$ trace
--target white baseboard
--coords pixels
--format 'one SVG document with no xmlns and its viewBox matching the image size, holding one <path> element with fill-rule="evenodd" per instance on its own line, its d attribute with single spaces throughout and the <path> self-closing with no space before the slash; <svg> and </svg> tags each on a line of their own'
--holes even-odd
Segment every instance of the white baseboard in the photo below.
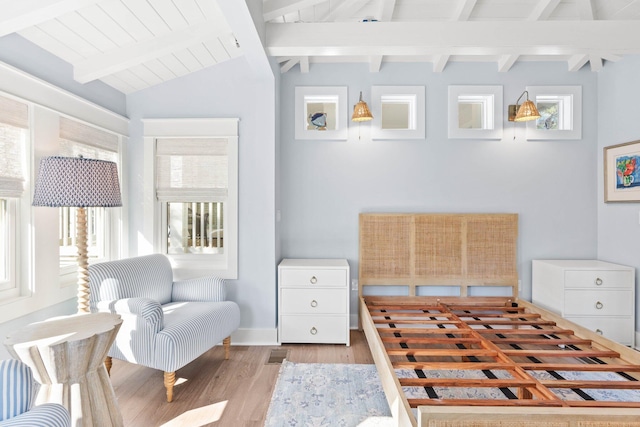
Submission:
<svg viewBox="0 0 640 427">
<path fill-rule="evenodd" d="M 640 332 L 636 330 L 635 335 L 634 347 L 636 350 L 640 350 Z"/>
<path fill-rule="evenodd" d="M 231 334 L 231 345 L 260 346 L 271 346 L 278 345 L 277 332 L 277 328 L 263 329 L 258 329 L 240 328 Z"/>
</svg>

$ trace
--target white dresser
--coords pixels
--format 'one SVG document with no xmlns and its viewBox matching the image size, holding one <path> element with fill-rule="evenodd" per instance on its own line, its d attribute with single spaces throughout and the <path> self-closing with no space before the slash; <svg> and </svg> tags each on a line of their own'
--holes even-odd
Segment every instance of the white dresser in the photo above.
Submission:
<svg viewBox="0 0 640 427">
<path fill-rule="evenodd" d="M 596 260 L 532 260 L 532 303 L 559 314 L 563 317 L 624 345 L 633 346 L 635 334 L 635 268 Z"/>
<path fill-rule="evenodd" d="M 342 259 L 285 259 L 278 265 L 278 339 L 280 343 L 339 343 L 350 344 L 349 324 L 350 320 L 349 307 L 349 284 L 350 274 L 348 261 Z"/>
</svg>

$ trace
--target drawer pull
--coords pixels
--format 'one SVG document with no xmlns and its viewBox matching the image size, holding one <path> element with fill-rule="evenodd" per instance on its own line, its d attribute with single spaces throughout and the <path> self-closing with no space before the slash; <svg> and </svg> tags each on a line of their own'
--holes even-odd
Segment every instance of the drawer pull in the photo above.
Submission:
<svg viewBox="0 0 640 427">
<path fill-rule="evenodd" d="M 312 335 L 316 335 L 318 331 L 317 330 L 315 327 L 312 327 L 310 331 L 310 332 Z"/>
<path fill-rule="evenodd" d="M 595 285 L 600 286 L 603 284 L 603 280 L 599 277 L 595 279 Z"/>
<path fill-rule="evenodd" d="M 314 276 L 312 276 L 310 280 L 311 285 L 312 284 L 316 284 L 317 282 L 317 278 Z"/>
<path fill-rule="evenodd" d="M 603 335 L 603 331 L 600 329 L 596 329 L 595 332 L 600 335 Z"/>
<path fill-rule="evenodd" d="M 599 310 L 603 308 L 603 302 L 602 304 L 599 300 L 597 303 L 596 301 L 595 308 Z"/>
<path fill-rule="evenodd" d="M 317 307 L 318 303 L 316 300 L 312 300 L 310 304 L 312 308 L 313 307 Z"/>
</svg>

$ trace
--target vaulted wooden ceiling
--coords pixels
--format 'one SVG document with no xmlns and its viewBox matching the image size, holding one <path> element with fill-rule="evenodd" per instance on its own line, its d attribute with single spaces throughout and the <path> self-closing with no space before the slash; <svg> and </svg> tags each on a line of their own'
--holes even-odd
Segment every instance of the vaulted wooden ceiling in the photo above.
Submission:
<svg viewBox="0 0 640 427">
<path fill-rule="evenodd" d="M 298 66 L 301 72 L 309 72 L 317 62 L 367 62 L 371 72 L 378 72 L 387 62 L 428 62 L 435 72 L 443 72 L 451 61 L 474 61 L 495 62 L 497 69 L 506 72 L 518 61 L 564 61 L 569 70 L 579 70 L 588 63 L 592 71 L 599 71 L 605 62 L 620 60 L 625 54 L 640 54 L 640 0 L 263 0 L 108 0 L 0 0 L 0 36 L 16 33 L 71 64 L 77 81 L 84 83 L 98 79 L 127 94 L 244 55 L 251 64 L 259 62 L 264 69 L 267 56 L 276 57 L 284 73 Z M 266 38 L 261 41 L 255 27 L 266 28 Z M 262 17 L 249 14 L 250 10 L 262 10 Z"/>
</svg>

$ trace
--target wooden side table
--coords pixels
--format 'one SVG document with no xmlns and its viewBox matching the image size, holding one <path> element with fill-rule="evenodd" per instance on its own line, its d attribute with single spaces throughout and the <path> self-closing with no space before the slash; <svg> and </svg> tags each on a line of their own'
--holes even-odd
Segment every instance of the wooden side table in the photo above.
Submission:
<svg viewBox="0 0 640 427">
<path fill-rule="evenodd" d="M 31 324 L 13 333 L 5 340 L 4 344 L 13 357 L 20 359 L 32 369 L 35 379 L 41 384 L 36 400 L 36 404 L 51 402 L 63 404 L 70 412 L 73 427 L 113 426 L 118 427 L 123 426 L 123 419 L 117 404 L 112 386 L 104 364 L 105 357 L 122 323 L 119 315 L 107 313 L 87 313 L 77 315 L 53 318 L 46 321 Z"/>
</svg>

